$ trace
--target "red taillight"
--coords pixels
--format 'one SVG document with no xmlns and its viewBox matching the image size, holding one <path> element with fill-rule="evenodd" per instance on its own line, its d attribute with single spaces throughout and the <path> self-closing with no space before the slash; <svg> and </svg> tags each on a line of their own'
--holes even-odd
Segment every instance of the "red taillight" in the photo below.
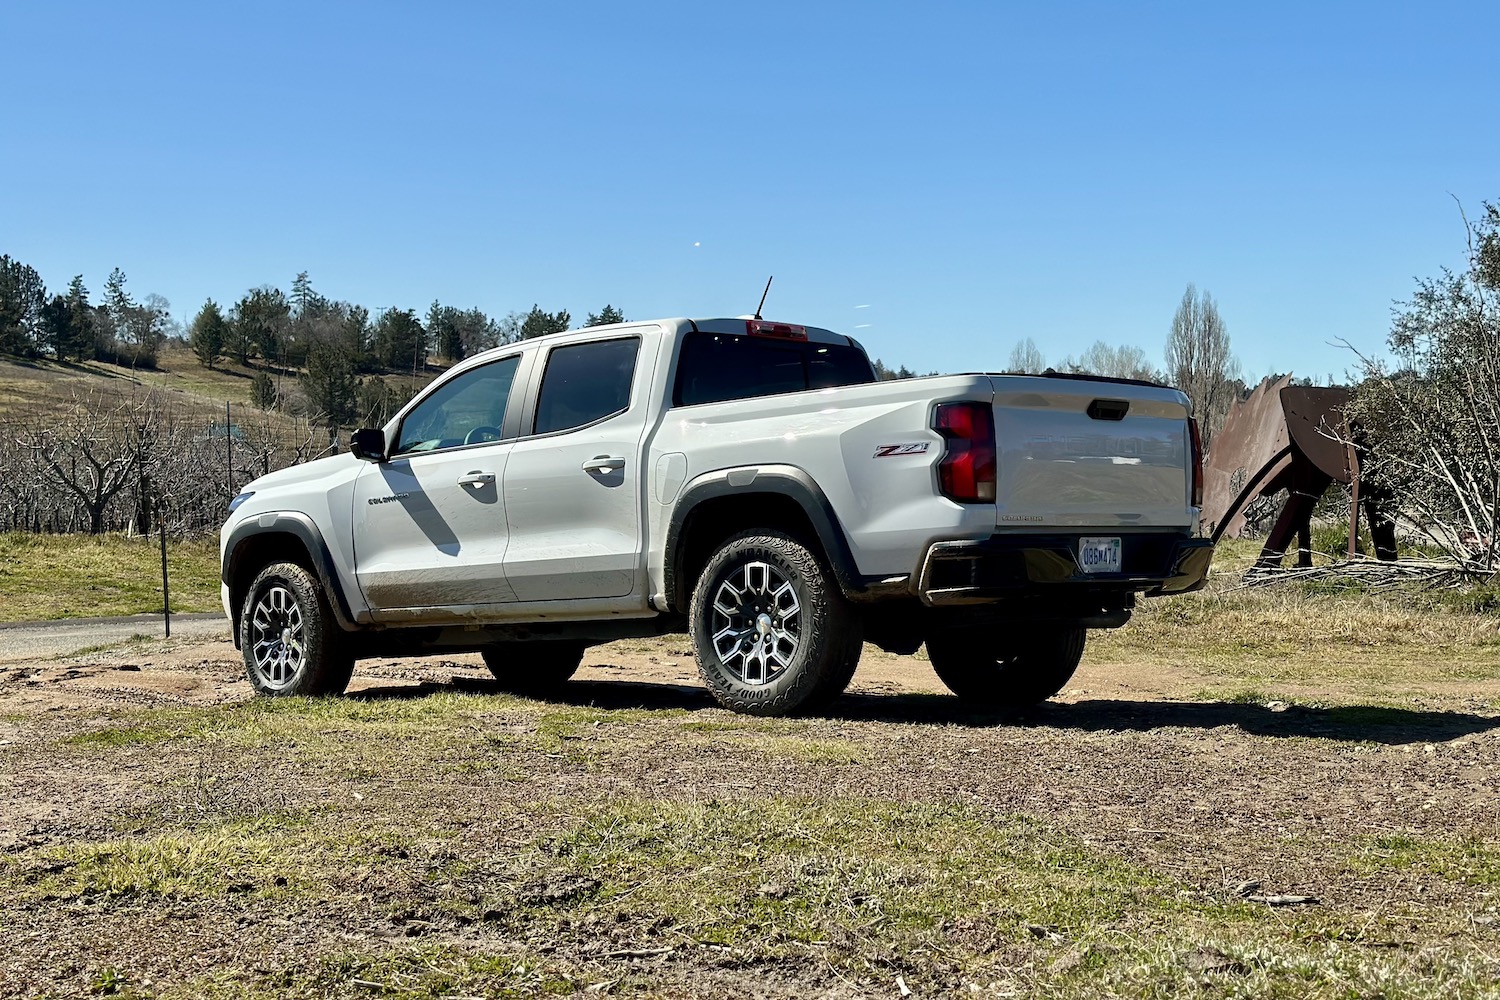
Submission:
<svg viewBox="0 0 1500 1000">
<path fill-rule="evenodd" d="M 934 427 L 946 440 L 946 450 L 938 465 L 941 492 L 957 502 L 976 503 L 993 503 L 996 499 L 996 445 L 992 412 L 988 403 L 958 402 L 941 404 L 935 408 Z"/>
<path fill-rule="evenodd" d="M 803 341 L 808 339 L 805 327 L 782 323 L 777 323 L 760 320 L 747 320 L 746 325 L 746 331 L 748 335 Z"/>
<path fill-rule="evenodd" d="M 1192 454 L 1192 471 L 1191 506 L 1202 508 L 1203 503 L 1204 483 L 1203 453 L 1199 426 L 1197 421 L 1190 417 L 1189 426 Z"/>
</svg>

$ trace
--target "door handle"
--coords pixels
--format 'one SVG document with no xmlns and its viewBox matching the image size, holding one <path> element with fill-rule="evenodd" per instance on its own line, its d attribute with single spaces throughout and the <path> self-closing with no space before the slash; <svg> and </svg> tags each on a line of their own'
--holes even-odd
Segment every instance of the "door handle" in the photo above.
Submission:
<svg viewBox="0 0 1500 1000">
<path fill-rule="evenodd" d="M 493 485 L 495 481 L 495 474 L 477 471 L 473 471 L 461 477 L 457 481 L 460 486 L 472 486 L 481 487 Z"/>
<path fill-rule="evenodd" d="M 597 456 L 583 463 L 582 468 L 585 472 L 611 474 L 623 471 L 626 463 L 624 457 L 604 456 Z"/>
</svg>

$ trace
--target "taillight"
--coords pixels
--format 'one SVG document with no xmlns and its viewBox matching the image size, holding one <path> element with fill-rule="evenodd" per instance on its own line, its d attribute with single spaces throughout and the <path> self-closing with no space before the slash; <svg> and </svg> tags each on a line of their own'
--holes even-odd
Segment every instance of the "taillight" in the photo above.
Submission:
<svg viewBox="0 0 1500 1000">
<path fill-rule="evenodd" d="M 1196 419 L 1189 417 L 1189 426 L 1192 454 L 1192 469 L 1191 506 L 1201 508 L 1203 504 L 1204 482 L 1203 453 L 1199 426 Z"/>
<path fill-rule="evenodd" d="M 941 403 L 935 408 L 934 429 L 946 439 L 946 450 L 938 465 L 940 487 L 943 494 L 952 500 L 968 503 L 993 503 L 996 499 L 996 445 L 992 412 L 989 404 L 976 402 Z"/>
<path fill-rule="evenodd" d="M 796 325 L 759 320 L 746 320 L 746 333 L 752 336 L 772 337 L 782 339 L 804 341 L 808 339 L 805 327 Z"/>
</svg>

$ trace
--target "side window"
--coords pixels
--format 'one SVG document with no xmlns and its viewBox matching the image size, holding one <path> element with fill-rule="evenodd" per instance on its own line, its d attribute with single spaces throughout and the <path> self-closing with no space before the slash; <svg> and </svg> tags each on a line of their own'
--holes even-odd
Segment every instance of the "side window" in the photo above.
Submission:
<svg viewBox="0 0 1500 1000">
<path fill-rule="evenodd" d="M 519 363 L 519 356 L 512 356 L 468 371 L 447 382 L 426 397 L 406 415 L 402 422 L 394 455 L 421 452 L 499 440 L 507 405 Z"/>
<path fill-rule="evenodd" d="M 541 383 L 533 432 L 541 434 L 579 427 L 627 410 L 639 344 L 639 338 L 626 338 L 558 347 L 551 351 Z"/>
</svg>

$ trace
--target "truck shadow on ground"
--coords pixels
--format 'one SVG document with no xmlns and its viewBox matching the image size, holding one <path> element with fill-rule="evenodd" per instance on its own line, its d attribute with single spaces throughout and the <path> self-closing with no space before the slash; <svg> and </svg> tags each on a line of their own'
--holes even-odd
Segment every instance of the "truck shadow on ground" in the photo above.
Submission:
<svg viewBox="0 0 1500 1000">
<path fill-rule="evenodd" d="M 1018 712 L 975 711 L 947 694 L 845 694 L 826 710 L 804 718 L 844 721 L 983 728 L 1006 726 L 1086 732 L 1144 732 L 1172 728 L 1207 730 L 1231 727 L 1253 735 L 1272 737 L 1307 737 L 1391 745 L 1444 742 L 1471 735 L 1500 731 L 1500 717 L 1467 713 L 1358 705 L 1327 707 L 1290 706 L 1277 710 L 1253 703 L 1206 701 L 1202 702 L 1095 699 L 1073 702 L 1049 702 Z M 719 708 L 704 688 L 635 681 L 574 681 L 548 700 L 563 705 L 611 710 L 709 710 Z M 454 678 L 451 682 L 367 689 L 353 696 L 364 699 L 416 698 L 444 690 L 493 695 L 504 691 L 498 683 L 486 679 Z"/>
</svg>

